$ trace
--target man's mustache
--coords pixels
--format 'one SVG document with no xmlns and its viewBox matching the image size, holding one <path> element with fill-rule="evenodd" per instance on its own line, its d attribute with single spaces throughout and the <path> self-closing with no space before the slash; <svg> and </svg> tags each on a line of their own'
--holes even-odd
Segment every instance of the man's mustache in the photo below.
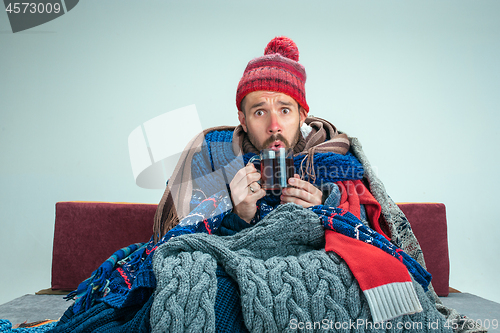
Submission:
<svg viewBox="0 0 500 333">
<path fill-rule="evenodd" d="M 286 146 L 284 147 L 290 148 L 289 142 L 288 142 L 286 138 L 285 138 L 279 133 L 275 134 L 274 134 L 270 137 L 263 143 L 263 147 L 266 148 L 270 145 L 275 141 L 281 141 Z"/>
</svg>

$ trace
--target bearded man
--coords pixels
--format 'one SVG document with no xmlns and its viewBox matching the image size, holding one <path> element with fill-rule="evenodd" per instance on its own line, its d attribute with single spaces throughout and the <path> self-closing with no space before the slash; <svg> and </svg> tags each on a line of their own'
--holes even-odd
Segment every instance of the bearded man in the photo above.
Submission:
<svg viewBox="0 0 500 333">
<path fill-rule="evenodd" d="M 386 193 L 383 185 L 373 171 L 357 140 L 341 133 L 328 121 L 308 116 L 309 109 L 305 93 L 306 71 L 299 61 L 298 48 L 290 38 L 276 37 L 268 44 L 263 55 L 249 62 L 238 85 L 236 96 L 239 126 L 222 126 L 206 130 L 191 141 L 180 158 L 156 211 L 150 243 L 133 245 L 117 252 L 72 294 L 78 299 L 61 320 L 55 331 L 84 330 L 114 332 L 130 331 L 177 332 L 276 332 L 302 330 L 311 331 L 374 331 L 451 332 L 449 320 L 463 331 L 482 332 L 455 311 L 444 307 L 433 290 L 420 247 L 404 215 Z M 250 160 L 262 149 L 292 148 L 295 173 L 281 193 L 271 193 L 260 187 L 261 175 Z"/>
<path fill-rule="evenodd" d="M 355 157 L 348 153 L 350 144 L 347 135 L 338 133 L 334 125 L 323 119 L 308 117 L 309 107 L 306 101 L 305 87 L 306 77 L 305 68 L 298 62 L 299 54 L 297 46 L 291 39 L 284 37 L 276 37 L 265 47 L 264 56 L 253 59 L 249 62 L 237 87 L 236 103 L 240 125 L 236 127 L 220 127 L 206 130 L 189 145 L 181 159 L 185 164 L 179 164 L 170 181 L 171 185 L 165 192 L 155 218 L 155 233 L 159 238 L 179 222 L 179 217 L 184 218 L 194 209 L 193 205 L 187 206 L 193 188 L 200 187 L 195 184 L 201 175 L 186 176 L 195 151 L 205 144 L 214 145 L 206 135 L 215 131 L 228 131 L 226 141 L 231 143 L 231 149 L 235 156 L 243 157 L 239 160 L 241 169 L 235 174 L 226 165 L 220 166 L 225 172 L 225 179 L 211 180 L 219 184 L 229 183 L 229 191 L 231 202 L 229 213 L 224 218 L 224 224 L 241 225 L 248 226 L 262 217 L 259 211 L 261 200 L 277 202 L 275 198 L 268 198 L 273 194 L 260 188 L 259 181 L 262 176 L 252 163 L 242 167 L 252 154 L 258 154 L 263 149 L 292 148 L 294 153 L 299 173 L 288 181 L 291 186 L 283 189 L 278 203 L 295 203 L 305 208 L 324 203 L 332 189 L 338 189 L 331 180 L 362 179 L 362 167 Z M 313 162 L 315 153 L 346 156 L 340 164 L 323 165 L 314 167 Z M 233 160 L 234 156 L 228 156 L 227 160 Z M 206 192 L 202 185 L 200 191 Z M 176 211 L 171 210 L 172 205 Z"/>
</svg>

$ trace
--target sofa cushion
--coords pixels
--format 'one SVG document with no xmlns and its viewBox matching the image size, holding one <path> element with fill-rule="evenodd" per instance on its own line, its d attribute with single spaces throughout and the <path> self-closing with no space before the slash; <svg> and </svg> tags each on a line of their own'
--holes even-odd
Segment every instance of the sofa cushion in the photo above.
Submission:
<svg viewBox="0 0 500 333">
<path fill-rule="evenodd" d="M 57 202 L 56 207 L 52 268 L 52 290 L 73 290 L 107 259 L 117 250 L 133 243 L 149 241 L 152 234 L 152 224 L 157 205 L 150 204 L 109 203 L 99 202 Z"/>
<path fill-rule="evenodd" d="M 148 241 L 152 234 L 153 219 L 158 204 L 144 204 L 89 202 L 57 202 L 56 207 L 56 216 L 54 236 L 52 270 L 52 290 L 75 290 L 82 281 L 88 278 L 95 269 L 117 250 L 133 243 Z M 400 203 L 398 205 L 406 215 L 421 246 L 428 270 L 433 275 L 432 284 L 438 296 L 447 296 L 449 291 L 449 264 L 446 217 L 444 204 L 436 203 Z"/>
</svg>

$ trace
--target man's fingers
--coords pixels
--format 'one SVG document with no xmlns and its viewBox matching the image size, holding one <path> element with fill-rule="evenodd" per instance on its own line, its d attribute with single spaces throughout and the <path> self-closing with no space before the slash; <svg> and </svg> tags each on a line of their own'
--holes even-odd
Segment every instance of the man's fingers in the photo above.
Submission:
<svg viewBox="0 0 500 333">
<path fill-rule="evenodd" d="M 289 187 L 282 190 L 282 197 L 292 197 L 300 199 L 307 202 L 312 202 L 313 196 L 311 193 L 303 189 L 299 188 L 293 188 Z"/>
<path fill-rule="evenodd" d="M 254 193 L 260 190 L 261 188 L 260 184 L 255 181 L 253 182 L 251 182 L 248 186 L 249 190 L 253 193 Z"/>
<path fill-rule="evenodd" d="M 250 173 L 252 174 L 247 174 L 246 181 L 246 186 L 250 186 L 251 184 L 258 185 L 257 181 L 259 181 L 261 177 L 259 173 Z"/>
<path fill-rule="evenodd" d="M 322 192 L 313 185 L 305 181 L 300 179 L 298 175 L 294 175 L 294 178 L 289 178 L 289 184 L 294 187 L 288 187 L 282 190 L 282 194 L 281 199 L 282 202 L 292 202 L 300 205 L 304 207 L 321 204 Z"/>
<path fill-rule="evenodd" d="M 262 190 L 259 186 L 259 189 L 255 189 L 255 191 L 252 195 L 252 202 L 256 204 L 257 200 L 258 200 L 266 196 L 266 192 L 263 188 Z M 253 188 L 253 185 L 252 186 Z"/>
<path fill-rule="evenodd" d="M 238 171 L 234 177 L 230 184 L 231 196 L 235 207 L 241 203 L 248 204 L 255 204 L 256 201 L 265 195 L 265 191 L 261 190 L 260 185 L 256 182 L 261 178 L 260 174 L 254 166 L 253 164 L 249 164 Z M 264 193 L 260 192 L 263 191 Z"/>
<path fill-rule="evenodd" d="M 231 197 L 234 208 L 234 212 L 244 220 L 248 222 L 254 217 L 257 209 L 256 202 L 266 195 L 266 191 L 262 189 L 257 181 L 262 177 L 253 164 L 249 164 L 239 170 L 230 182 Z"/>
<path fill-rule="evenodd" d="M 311 206 L 311 203 L 305 201 L 299 198 L 295 197 L 287 196 L 283 196 L 281 199 L 281 203 L 294 203 L 306 208 Z"/>
<path fill-rule="evenodd" d="M 241 187 L 245 187 L 249 185 L 251 183 L 256 181 L 260 179 L 260 175 L 252 164 L 249 164 L 243 168 L 238 171 L 233 178 L 231 182 L 230 187 L 233 188 L 234 186 Z"/>
<path fill-rule="evenodd" d="M 240 180 L 244 178 L 247 175 L 257 171 L 253 165 L 254 164 L 249 164 L 244 167 L 240 169 L 237 173 L 234 178 L 238 178 L 238 180 Z"/>
<path fill-rule="evenodd" d="M 314 193 L 317 188 L 315 186 L 308 182 L 303 180 L 301 180 L 299 175 L 295 174 L 294 177 L 289 179 L 288 182 L 291 185 L 296 188 L 300 188 L 310 193 Z"/>
</svg>

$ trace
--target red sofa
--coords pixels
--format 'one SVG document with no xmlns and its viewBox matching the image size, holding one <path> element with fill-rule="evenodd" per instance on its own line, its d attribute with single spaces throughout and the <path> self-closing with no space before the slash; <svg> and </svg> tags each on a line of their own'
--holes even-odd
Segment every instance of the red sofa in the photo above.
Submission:
<svg viewBox="0 0 500 333">
<path fill-rule="evenodd" d="M 52 266 L 52 278 L 51 289 L 56 290 L 75 290 L 79 283 L 89 277 L 92 272 L 104 261 L 117 250 L 133 243 L 148 241 L 152 234 L 152 223 L 157 204 L 150 204 L 87 202 L 57 202 L 56 211 Z M 449 263 L 445 206 L 439 203 L 403 203 L 398 205 L 406 215 L 422 248 L 428 271 L 433 275 L 432 284 L 438 296 L 447 296 L 449 291 Z"/>
</svg>

